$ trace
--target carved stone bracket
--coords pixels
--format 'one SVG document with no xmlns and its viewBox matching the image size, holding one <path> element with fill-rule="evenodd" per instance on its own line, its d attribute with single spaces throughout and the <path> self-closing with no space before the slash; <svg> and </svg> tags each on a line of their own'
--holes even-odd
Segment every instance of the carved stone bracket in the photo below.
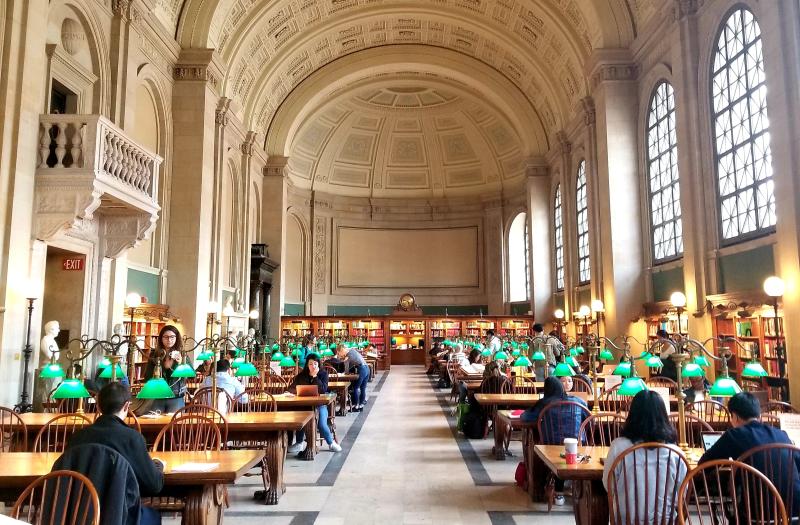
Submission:
<svg viewBox="0 0 800 525">
<path fill-rule="evenodd" d="M 766 306 L 770 305 L 770 298 L 763 292 L 759 290 L 755 291 L 712 295 L 707 296 L 705 306 L 705 311 L 715 317 L 727 317 L 732 316 L 749 317 Z"/>
<path fill-rule="evenodd" d="M 157 217 L 146 213 L 107 214 L 102 216 L 100 223 L 101 254 L 106 257 L 116 258 L 126 250 L 134 247 L 149 236 L 155 228 Z"/>
</svg>

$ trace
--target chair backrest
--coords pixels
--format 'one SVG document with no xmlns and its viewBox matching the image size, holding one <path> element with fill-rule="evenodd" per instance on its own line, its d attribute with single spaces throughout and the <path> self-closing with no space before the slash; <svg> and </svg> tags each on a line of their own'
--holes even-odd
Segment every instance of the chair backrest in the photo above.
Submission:
<svg viewBox="0 0 800 525">
<path fill-rule="evenodd" d="M 779 416 L 772 414 L 766 413 L 762 413 L 760 417 L 760 421 L 764 424 L 780 429 L 781 427 L 781 422 Z"/>
<path fill-rule="evenodd" d="M 276 394 L 280 394 L 288 390 L 289 382 L 278 375 L 274 374 L 269 374 L 266 378 L 264 389 L 267 392 L 274 395 Z"/>
<path fill-rule="evenodd" d="M 648 387 L 652 387 L 669 388 L 669 395 L 673 396 L 677 394 L 678 388 L 677 382 L 668 377 L 660 376 L 655 376 L 647 379 L 645 382 Z"/>
<path fill-rule="evenodd" d="M 451 382 L 451 384 L 455 382 L 457 376 L 460 369 L 460 363 L 454 359 L 447 362 L 446 367 L 448 378 Z"/>
<path fill-rule="evenodd" d="M 633 398 L 630 396 L 623 396 L 619 394 L 619 390 L 622 384 L 618 384 L 603 392 L 599 398 L 599 407 L 601 412 L 626 412 L 628 411 Z"/>
<path fill-rule="evenodd" d="M 716 460 L 700 464 L 688 473 L 681 486 L 678 498 L 678 522 L 685 525 L 713 523 L 727 523 L 757 525 L 788 525 L 787 515 L 780 495 L 768 478 L 750 465 L 732 460 Z"/>
<path fill-rule="evenodd" d="M 714 431 L 714 428 L 704 420 L 695 415 L 688 413 L 684 413 L 685 423 L 686 441 L 690 447 L 699 448 L 703 447 L 702 433 Z M 671 412 L 668 417 L 675 430 L 679 435 L 679 414 L 676 412 Z"/>
<path fill-rule="evenodd" d="M 581 377 L 576 376 L 572 377 L 573 383 L 571 394 L 579 392 L 590 394 L 592 393 L 592 388 L 589 382 L 588 382 Z"/>
<path fill-rule="evenodd" d="M 226 412 L 232 408 L 233 404 L 233 398 L 228 392 L 217 385 L 216 390 L 212 391 L 214 387 L 206 386 L 198 389 L 192 399 L 191 404 L 214 406 L 221 411 L 225 411 Z"/>
<path fill-rule="evenodd" d="M 639 444 L 628 449 L 616 458 L 609 470 L 607 483 L 609 512 L 611 525 L 626 524 L 646 524 L 671 525 L 674 521 L 680 487 L 689 469 L 689 464 L 682 452 L 676 446 L 652 442 Z"/>
<path fill-rule="evenodd" d="M 795 494 L 795 485 L 798 474 L 797 466 L 800 462 L 800 447 L 788 444 L 773 443 L 759 446 L 749 450 L 740 456 L 737 460 L 755 468 L 769 479 L 775 487 L 782 498 L 787 515 L 790 520 L 800 518 L 800 494 Z"/>
<path fill-rule="evenodd" d="M 56 406 L 55 412 L 61 414 L 67 414 L 76 413 L 79 407 L 81 407 L 85 413 L 94 414 L 98 412 L 97 392 L 90 391 L 92 398 L 76 399 L 63 399 L 59 400 Z"/>
<path fill-rule="evenodd" d="M 584 443 L 590 446 L 610 446 L 611 441 L 619 437 L 626 420 L 621 415 L 610 412 L 593 413 L 581 424 L 579 432 L 580 442 Z"/>
<path fill-rule="evenodd" d="M 141 433 L 141 427 L 138 418 L 134 412 L 129 410 L 127 415 L 124 420 L 125 424 L 140 433 Z"/>
<path fill-rule="evenodd" d="M 338 370 L 334 367 L 328 364 L 324 365 L 324 371 L 328 373 L 330 375 L 334 376 L 338 374 Z"/>
<path fill-rule="evenodd" d="M 541 444 L 556 445 L 563 444 L 563 439 L 568 437 L 573 438 L 579 438 L 581 425 L 591 414 L 587 407 L 582 404 L 572 401 L 560 401 L 546 405 L 540 413 L 537 424 Z"/>
<path fill-rule="evenodd" d="M 790 404 L 785 402 L 777 401 L 771 401 L 762 406 L 762 413 L 776 414 L 785 413 L 791 413 L 795 414 L 799 412 Z"/>
<path fill-rule="evenodd" d="M 225 415 L 213 407 L 201 404 L 191 404 L 178 409 L 173 416 L 173 421 L 174 419 L 188 415 L 199 415 L 210 419 L 219 427 L 223 445 L 227 442 L 228 432 L 228 423 Z"/>
<path fill-rule="evenodd" d="M 241 412 L 245 413 L 254 412 L 273 412 L 277 411 L 277 403 L 273 395 L 263 390 L 259 391 L 253 391 L 240 394 L 234 399 L 234 412 Z M 248 402 L 242 402 L 242 398 L 246 395 L 248 396 Z"/>
<path fill-rule="evenodd" d="M 515 376 L 512 389 L 514 393 L 525 394 L 537 394 L 537 389 L 535 383 L 535 379 L 531 377 L 523 376 Z"/>
<path fill-rule="evenodd" d="M 40 429 L 35 438 L 33 446 L 33 452 L 63 452 L 70 437 L 78 430 L 93 423 L 88 417 L 80 414 L 62 414 L 55 417 L 49 421 Z"/>
<path fill-rule="evenodd" d="M 100 507 L 98 494 L 91 482 L 86 476 L 73 471 L 53 471 L 37 479 L 26 488 L 16 501 L 11 511 L 11 517 L 36 525 L 99 525 Z"/>
<path fill-rule="evenodd" d="M 27 428 L 24 422 L 16 412 L 9 408 L 0 406 L 0 452 L 27 452 Z"/>
<path fill-rule="evenodd" d="M 708 423 L 712 423 L 730 424 L 730 414 L 727 408 L 723 404 L 713 400 L 707 399 L 687 404 L 686 408 L 691 412 Z"/>
<path fill-rule="evenodd" d="M 153 451 L 198 451 L 221 450 L 222 444 L 222 436 L 217 425 L 211 418 L 196 414 L 190 414 L 173 418 L 158 434 L 153 445 Z"/>
</svg>

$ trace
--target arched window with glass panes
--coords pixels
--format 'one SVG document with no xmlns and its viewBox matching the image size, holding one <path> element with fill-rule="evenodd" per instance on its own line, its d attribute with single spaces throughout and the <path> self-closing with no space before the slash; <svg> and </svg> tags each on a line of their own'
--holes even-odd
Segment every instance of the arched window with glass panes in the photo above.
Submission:
<svg viewBox="0 0 800 525">
<path fill-rule="evenodd" d="M 583 159 L 579 165 L 576 180 L 576 208 L 577 230 L 577 248 L 578 280 L 581 285 L 589 282 L 591 277 L 589 229 L 588 196 L 586 169 L 586 163 Z"/>
<path fill-rule="evenodd" d="M 677 149 L 677 140 L 675 124 L 675 101 L 673 87 L 664 80 L 656 86 L 651 97 L 647 118 L 647 150 L 648 188 L 653 256 L 654 262 L 658 263 L 673 259 L 681 255 L 683 251 L 683 245 Z"/>
<path fill-rule="evenodd" d="M 530 297 L 529 274 L 529 251 L 527 214 L 523 212 L 516 215 L 509 229 L 508 245 L 509 269 L 509 302 L 515 302 L 527 301 Z"/>
<path fill-rule="evenodd" d="M 564 241 L 561 188 L 559 183 L 555 190 L 553 204 L 553 222 L 554 228 L 553 233 L 554 237 L 554 252 L 555 282 L 556 290 L 560 291 L 564 289 L 565 285 L 564 260 Z"/>
<path fill-rule="evenodd" d="M 730 244 L 771 232 L 776 224 L 775 203 L 766 94 L 767 90 L 764 66 L 764 60 L 760 27 L 751 11 L 739 7 L 730 14 L 721 27 L 714 53 L 711 76 L 711 102 L 713 121 L 720 235 L 722 244 Z"/>
</svg>

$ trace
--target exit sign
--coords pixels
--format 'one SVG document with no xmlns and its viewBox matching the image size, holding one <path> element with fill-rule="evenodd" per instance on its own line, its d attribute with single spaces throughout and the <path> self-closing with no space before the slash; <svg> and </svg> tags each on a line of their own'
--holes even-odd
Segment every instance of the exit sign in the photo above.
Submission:
<svg viewBox="0 0 800 525">
<path fill-rule="evenodd" d="M 62 266 L 63 270 L 68 271 L 82 271 L 84 268 L 84 257 L 71 257 L 69 258 L 64 258 L 62 262 Z"/>
</svg>

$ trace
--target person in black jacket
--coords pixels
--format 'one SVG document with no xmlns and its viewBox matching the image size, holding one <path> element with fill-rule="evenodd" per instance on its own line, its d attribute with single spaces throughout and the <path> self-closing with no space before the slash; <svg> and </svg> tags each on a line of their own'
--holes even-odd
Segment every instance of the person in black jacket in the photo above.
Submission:
<svg viewBox="0 0 800 525">
<path fill-rule="evenodd" d="M 166 325 L 160 330 L 156 349 L 151 352 L 145 370 L 145 381 L 153 377 L 158 360 L 161 359 L 161 376 L 166 380 L 173 392 L 174 397 L 165 399 L 154 400 L 148 409 L 154 411 L 158 410 L 162 413 L 174 413 L 185 405 L 184 397 L 187 391 L 185 378 L 172 378 L 172 373 L 181 364 L 182 356 L 182 338 L 178 329 L 172 325 Z"/>
<path fill-rule="evenodd" d="M 320 394 L 328 393 L 328 374 L 325 370 L 321 369 L 319 357 L 316 353 L 309 353 L 306 357 L 305 365 L 302 371 L 295 376 L 289 388 L 290 392 L 296 393 L 296 387 L 299 385 L 316 385 Z M 337 452 L 341 451 L 341 446 L 333 439 L 333 435 L 328 424 L 328 405 L 322 405 L 317 408 L 318 422 L 318 427 L 320 434 L 328 445 L 330 450 Z M 296 432 L 295 444 L 288 450 L 291 452 L 298 452 L 302 448 L 302 444 L 305 437 L 303 430 Z"/>
<path fill-rule="evenodd" d="M 736 459 L 744 453 L 758 446 L 778 443 L 791 445 L 792 441 L 784 431 L 760 422 L 760 402 L 750 392 L 742 392 L 732 397 L 727 405 L 731 416 L 731 429 L 727 430 L 713 446 L 703 454 L 698 464 L 719 459 Z M 794 501 L 791 518 L 796 518 L 800 512 L 800 454 L 794 454 L 793 462 L 783 461 L 779 463 L 773 457 L 773 464 L 791 465 L 791 468 L 781 471 L 772 470 L 768 473 L 764 464 L 767 459 L 764 454 L 756 454 L 748 462 L 754 467 L 772 478 L 773 485 L 778 489 L 784 501 Z"/>
<path fill-rule="evenodd" d="M 106 446 L 116 451 L 126 459 L 134 471 L 142 495 L 156 495 L 161 491 L 164 482 L 163 473 L 164 463 L 157 459 L 153 459 L 149 456 L 144 438 L 140 433 L 125 424 L 124 419 L 128 413 L 131 398 L 129 390 L 116 381 L 102 388 L 98 396 L 98 403 L 101 414 L 93 424 L 76 432 L 69 441 L 66 449 L 87 444 L 98 444 Z M 154 508 L 142 507 L 142 524 L 160 523 L 160 514 Z"/>
</svg>

